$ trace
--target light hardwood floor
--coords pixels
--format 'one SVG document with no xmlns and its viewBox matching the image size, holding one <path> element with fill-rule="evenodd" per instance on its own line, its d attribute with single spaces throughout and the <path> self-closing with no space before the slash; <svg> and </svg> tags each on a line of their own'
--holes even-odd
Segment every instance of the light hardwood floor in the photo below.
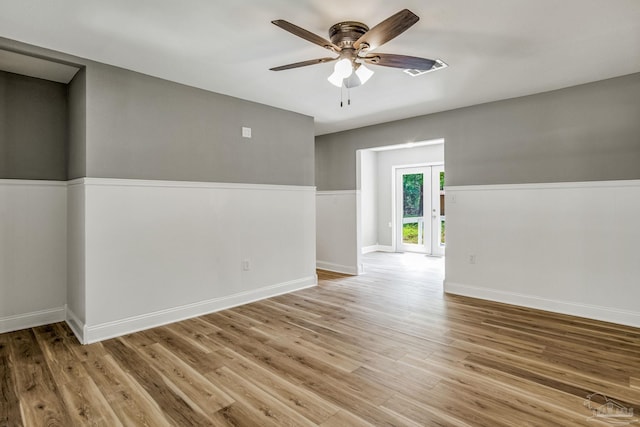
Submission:
<svg viewBox="0 0 640 427">
<path fill-rule="evenodd" d="M 587 420 L 593 413 L 584 405 L 588 395 L 597 391 L 632 409 L 640 419 L 640 333 L 638 329 L 442 294 L 442 260 L 417 255 L 372 254 L 365 257 L 366 274 L 355 277 L 319 271 L 319 287 L 82 347 L 63 323 L 0 335 L 0 426 L 148 425 L 153 426 L 231 425 L 236 426 L 353 426 L 368 425 L 433 426 L 610 425 L 611 419 Z M 591 405 L 602 403 L 600 395 Z"/>
</svg>

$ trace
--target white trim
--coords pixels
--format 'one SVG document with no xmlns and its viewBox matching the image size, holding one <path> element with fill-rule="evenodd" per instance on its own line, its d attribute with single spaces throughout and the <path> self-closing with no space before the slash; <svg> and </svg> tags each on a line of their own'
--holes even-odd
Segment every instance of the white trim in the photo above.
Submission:
<svg viewBox="0 0 640 427">
<path fill-rule="evenodd" d="M 362 253 L 360 249 L 362 246 L 362 225 L 360 220 L 361 216 L 362 206 L 362 193 L 361 189 L 357 189 L 355 197 L 356 205 L 355 219 L 356 219 L 355 229 L 356 235 L 355 244 L 356 260 L 356 275 L 364 273 L 364 266 L 362 262 Z"/>
<path fill-rule="evenodd" d="M 0 318 L 0 333 L 2 333 L 40 326 L 53 323 L 60 322 L 65 320 L 65 306 L 54 308 L 4 317 Z"/>
<path fill-rule="evenodd" d="M 527 190 L 550 189 L 562 189 L 585 188 L 640 187 L 640 180 L 610 180 L 608 181 L 592 181 L 570 182 L 535 183 L 513 184 L 477 185 L 445 186 L 445 192 L 452 191 L 475 191 L 508 190 Z"/>
<path fill-rule="evenodd" d="M 124 186 L 143 187 L 182 188 L 224 189 L 242 190 L 303 191 L 316 192 L 316 186 L 283 185 L 261 184 L 236 183 L 189 181 L 174 181 L 152 180 L 127 179 L 105 178 L 91 178 L 86 177 L 68 181 L 68 185 L 105 186 L 116 186 L 120 187 Z"/>
<path fill-rule="evenodd" d="M 370 253 L 375 252 L 378 250 L 378 245 L 372 245 L 370 246 L 362 247 L 361 252 L 362 254 L 366 254 Z"/>
<path fill-rule="evenodd" d="M 316 195 L 319 196 L 354 196 L 360 193 L 360 190 L 337 190 L 335 191 L 316 191 Z"/>
<path fill-rule="evenodd" d="M 86 178 L 75 178 L 77 179 L 73 179 L 66 182 L 68 187 L 79 185 L 84 185 Z"/>
<path fill-rule="evenodd" d="M 440 166 L 444 166 L 444 162 L 442 161 L 438 161 L 436 162 L 425 162 L 409 164 L 397 165 L 393 165 L 391 166 L 392 170 L 392 173 L 396 173 L 394 172 L 398 169 L 414 168 L 425 167 Z"/>
<path fill-rule="evenodd" d="M 315 286 L 318 284 L 316 275 L 274 285 L 250 291 L 242 292 L 231 295 L 193 303 L 110 322 L 97 325 L 84 327 L 83 344 L 88 344 L 123 335 L 179 321 L 238 306 Z"/>
<path fill-rule="evenodd" d="M 319 269 L 334 272 L 353 275 L 359 275 L 358 267 L 354 266 L 350 266 L 317 260 L 316 263 L 316 268 Z"/>
<path fill-rule="evenodd" d="M 370 245 L 372 246 L 363 247 L 362 250 L 362 254 L 365 254 L 375 252 L 395 252 L 393 246 L 383 245 Z"/>
<path fill-rule="evenodd" d="M 390 145 L 369 148 L 357 150 L 360 151 L 373 151 L 375 152 L 388 151 L 400 149 L 410 149 L 415 148 L 432 145 L 443 144 L 445 142 L 444 138 L 437 138 L 437 139 L 421 141 L 413 142 L 409 142 Z"/>
<path fill-rule="evenodd" d="M 449 282 L 445 280 L 444 287 L 445 293 L 470 297 L 526 307 L 598 320 L 636 327 L 640 327 L 640 312 L 635 312 L 610 308 L 606 307 L 555 300 L 529 295 L 515 293 L 475 286 Z"/>
<path fill-rule="evenodd" d="M 83 321 L 67 306 L 66 309 L 66 322 L 80 343 L 85 344 L 84 338 L 85 334 L 85 326 Z"/>
<path fill-rule="evenodd" d="M 63 187 L 67 186 L 67 181 L 43 180 L 33 180 L 11 179 L 0 179 L 0 186 L 10 185 L 17 186 L 46 186 Z"/>
</svg>

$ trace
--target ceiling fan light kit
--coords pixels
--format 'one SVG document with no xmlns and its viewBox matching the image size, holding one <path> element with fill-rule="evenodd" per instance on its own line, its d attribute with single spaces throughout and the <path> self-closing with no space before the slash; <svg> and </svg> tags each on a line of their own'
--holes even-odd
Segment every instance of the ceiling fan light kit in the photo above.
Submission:
<svg viewBox="0 0 640 427">
<path fill-rule="evenodd" d="M 333 73 L 327 78 L 330 83 L 340 88 L 344 87 L 350 88 L 362 85 L 375 73 L 364 64 L 412 70 L 411 75 L 416 75 L 425 72 L 446 67 L 443 61 L 403 55 L 379 53 L 370 53 L 375 49 L 398 36 L 412 26 L 419 20 L 418 16 L 407 9 L 403 9 L 370 29 L 367 25 L 354 21 L 346 21 L 335 24 L 329 28 L 329 41 L 302 28 L 283 20 L 272 21 L 273 24 L 295 35 L 320 46 L 337 54 L 337 57 L 329 57 L 299 62 L 272 68 L 273 72 L 323 63 L 336 61 Z"/>
</svg>

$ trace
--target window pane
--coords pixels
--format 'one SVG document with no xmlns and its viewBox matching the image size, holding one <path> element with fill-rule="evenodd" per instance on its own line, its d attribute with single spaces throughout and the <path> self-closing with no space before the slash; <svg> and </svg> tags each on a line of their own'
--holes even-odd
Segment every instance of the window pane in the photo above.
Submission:
<svg viewBox="0 0 640 427">
<path fill-rule="evenodd" d="M 403 217 L 423 217 L 423 174 L 407 174 L 403 176 Z"/>
</svg>

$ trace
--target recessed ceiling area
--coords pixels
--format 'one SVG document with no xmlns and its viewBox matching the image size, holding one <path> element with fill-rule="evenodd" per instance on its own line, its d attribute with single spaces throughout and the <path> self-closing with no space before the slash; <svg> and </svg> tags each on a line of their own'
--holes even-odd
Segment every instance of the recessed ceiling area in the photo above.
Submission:
<svg viewBox="0 0 640 427">
<path fill-rule="evenodd" d="M 67 84 L 71 81 L 79 69 L 78 67 L 29 56 L 14 52 L 0 49 L 0 70 L 16 74 Z"/>
<path fill-rule="evenodd" d="M 53 2 L 25 0 L 3 5 L 0 21 L 0 36 L 220 93 L 305 114 L 315 118 L 316 134 L 322 134 L 477 104 L 553 90 L 633 73 L 640 71 L 640 0 L 526 0 L 509 2 L 502 0 L 408 0 L 401 2 L 374 0 L 346 3 L 341 0 L 242 0 L 233 2 L 186 0 L 180 2 L 165 0 L 126 1 L 64 0 Z M 367 84 L 350 90 L 351 104 L 340 108 L 341 91 L 326 80 L 335 65 L 331 63 L 277 72 L 268 70 L 275 66 L 327 56 L 327 50 L 295 37 L 270 23 L 282 18 L 327 39 L 330 26 L 342 21 L 358 21 L 372 27 L 405 7 L 421 19 L 407 31 L 375 50 L 379 52 L 440 59 L 450 66 L 445 69 L 413 78 L 399 69 L 370 66 L 376 72 Z"/>
</svg>

